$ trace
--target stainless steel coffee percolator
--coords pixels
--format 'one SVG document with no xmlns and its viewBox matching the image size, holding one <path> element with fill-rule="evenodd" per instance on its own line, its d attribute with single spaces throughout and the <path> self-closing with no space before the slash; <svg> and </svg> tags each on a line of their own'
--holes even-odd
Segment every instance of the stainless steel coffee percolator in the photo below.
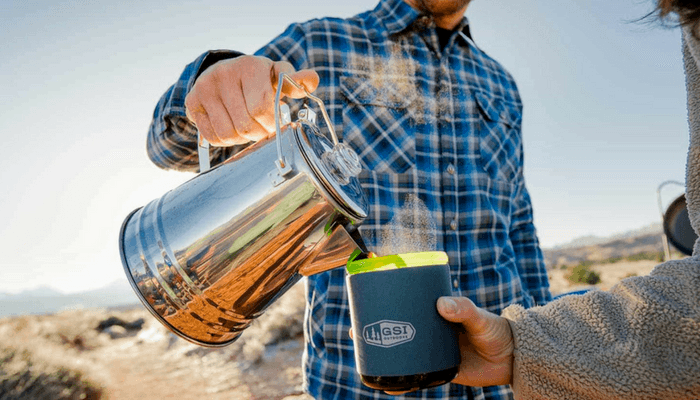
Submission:
<svg viewBox="0 0 700 400">
<path fill-rule="evenodd" d="M 119 243 L 122 262 L 129 281 L 145 307 L 161 322 L 181 337 L 197 344 L 216 347 L 229 344 L 277 298 L 302 277 L 344 266 L 352 252 L 362 245 L 356 228 L 368 215 L 368 204 L 357 178 L 362 166 L 354 151 L 339 141 L 322 101 L 282 73 L 279 79 L 275 100 L 276 135 L 252 145 L 210 170 L 207 144 L 200 138 L 200 174 L 145 206 L 134 211 L 125 219 L 120 234 Z M 315 113 L 306 105 L 292 122 L 287 105 L 280 102 L 281 87 L 285 81 L 306 92 L 306 96 L 320 106 L 331 139 L 322 134 L 316 123 Z"/>
</svg>

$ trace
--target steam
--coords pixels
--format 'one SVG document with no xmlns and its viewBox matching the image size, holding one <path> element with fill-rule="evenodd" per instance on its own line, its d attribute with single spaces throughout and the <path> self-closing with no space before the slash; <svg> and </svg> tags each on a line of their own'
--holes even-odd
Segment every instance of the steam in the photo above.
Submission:
<svg viewBox="0 0 700 400">
<path fill-rule="evenodd" d="M 380 230 L 378 240 L 376 253 L 381 256 L 386 255 L 429 251 L 433 251 L 437 250 L 437 229 L 435 221 L 431 218 L 431 214 L 429 209 L 425 205 L 417 196 L 409 195 L 404 204 L 385 227 Z"/>
</svg>

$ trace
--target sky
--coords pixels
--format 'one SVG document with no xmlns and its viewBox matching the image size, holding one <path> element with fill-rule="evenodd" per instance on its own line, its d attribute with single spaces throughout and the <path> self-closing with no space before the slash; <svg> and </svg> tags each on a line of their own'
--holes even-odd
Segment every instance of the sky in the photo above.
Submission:
<svg viewBox="0 0 700 400">
<path fill-rule="evenodd" d="M 377 0 L 333 1 L 154 0 L 90 1 L 6 0 L 0 3 L 0 47 L 3 61 L 0 65 L 0 133 L 6 150 L 0 158 L 0 250 L 0 292 L 14 293 L 39 286 L 50 286 L 66 293 L 98 288 L 125 277 L 118 253 L 118 231 L 127 214 L 191 178 L 192 174 L 159 170 L 146 157 L 145 138 L 156 102 L 179 75 L 186 64 L 208 49 L 236 49 L 250 54 L 284 30 L 288 23 L 326 16 L 348 17 L 375 7 Z M 680 30 L 632 22 L 652 9 L 652 0 L 473 0 L 467 12 L 475 42 L 510 71 L 518 84 L 524 104 L 523 129 L 526 180 L 533 202 L 535 222 L 542 247 L 550 247 L 586 235 L 607 236 L 660 222 L 656 190 L 666 180 L 684 181 L 688 134 Z M 682 192 L 682 187 L 671 187 L 662 192 L 666 205 Z"/>
</svg>

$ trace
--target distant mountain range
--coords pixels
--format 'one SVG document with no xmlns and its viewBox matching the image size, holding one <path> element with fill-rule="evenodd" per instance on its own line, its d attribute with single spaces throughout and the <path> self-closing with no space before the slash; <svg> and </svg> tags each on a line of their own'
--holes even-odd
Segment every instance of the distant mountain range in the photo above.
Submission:
<svg viewBox="0 0 700 400">
<path fill-rule="evenodd" d="M 139 301 L 126 279 L 116 281 L 102 288 L 78 293 L 64 294 L 50 287 L 40 287 L 15 294 L 0 293 L 0 317 L 33 314 L 49 314 L 68 309 L 87 308 L 103 308 L 131 305 L 137 305 Z"/>
<path fill-rule="evenodd" d="M 563 245 L 543 249 L 546 264 L 549 269 L 560 267 L 564 265 L 573 266 L 583 261 L 598 262 L 635 256 L 655 257 L 662 256 L 664 251 L 662 234 L 663 230 L 660 225 L 652 225 L 639 229 L 602 238 L 592 236 L 584 237 Z M 675 248 L 671 246 L 672 258 L 684 257 Z"/>
<path fill-rule="evenodd" d="M 608 236 L 602 237 L 590 235 L 576 238 L 567 243 L 556 245 L 546 250 L 559 250 L 568 249 L 601 244 L 625 239 L 636 238 L 642 236 L 652 235 L 656 234 L 661 235 L 663 231 L 662 223 L 654 223 L 643 227 L 622 233 L 618 233 Z"/>
</svg>

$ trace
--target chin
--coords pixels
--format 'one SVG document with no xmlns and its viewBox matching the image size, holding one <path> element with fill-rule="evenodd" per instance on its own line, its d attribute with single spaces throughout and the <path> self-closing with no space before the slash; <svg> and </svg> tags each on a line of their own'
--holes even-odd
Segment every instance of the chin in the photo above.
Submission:
<svg viewBox="0 0 700 400">
<path fill-rule="evenodd" d="M 471 0 L 420 0 L 420 4 L 422 9 L 429 14 L 438 16 L 445 15 L 453 14 L 459 12 L 469 4 Z"/>
</svg>

